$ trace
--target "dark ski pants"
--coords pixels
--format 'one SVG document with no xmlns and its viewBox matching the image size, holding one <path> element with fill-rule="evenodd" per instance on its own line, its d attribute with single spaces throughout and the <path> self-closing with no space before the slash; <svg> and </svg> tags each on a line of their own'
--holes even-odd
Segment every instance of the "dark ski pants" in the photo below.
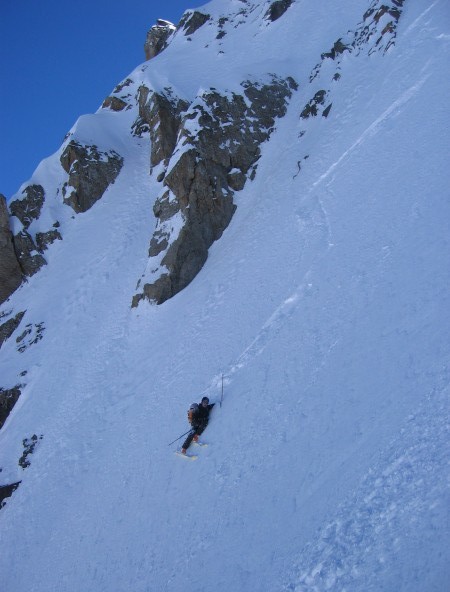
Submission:
<svg viewBox="0 0 450 592">
<path fill-rule="evenodd" d="M 207 423 L 206 423 L 196 426 L 192 426 L 192 430 L 189 433 L 184 443 L 183 444 L 182 448 L 187 449 L 190 445 L 195 435 L 201 435 L 207 426 Z"/>
</svg>

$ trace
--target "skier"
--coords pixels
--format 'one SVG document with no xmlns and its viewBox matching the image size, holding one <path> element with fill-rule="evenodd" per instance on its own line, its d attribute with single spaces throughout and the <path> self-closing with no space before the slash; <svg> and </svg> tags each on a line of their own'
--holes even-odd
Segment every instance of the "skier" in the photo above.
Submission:
<svg viewBox="0 0 450 592">
<path fill-rule="evenodd" d="M 202 399 L 200 404 L 193 403 L 190 408 L 188 414 L 188 419 L 192 426 L 192 429 L 182 446 L 181 453 L 185 454 L 192 441 L 197 442 L 200 436 L 208 425 L 210 411 L 214 407 L 215 403 L 209 404 L 209 398 L 205 396 Z"/>
</svg>

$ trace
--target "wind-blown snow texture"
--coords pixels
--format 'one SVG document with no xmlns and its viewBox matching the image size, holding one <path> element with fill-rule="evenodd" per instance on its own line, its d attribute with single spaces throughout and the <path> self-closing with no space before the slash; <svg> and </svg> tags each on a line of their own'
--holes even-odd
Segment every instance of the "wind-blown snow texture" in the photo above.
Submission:
<svg viewBox="0 0 450 592">
<path fill-rule="evenodd" d="M 270 3 L 215 0 L 201 9 L 213 18 L 189 38 L 178 32 L 164 52 L 129 76 L 138 84 L 140 75 L 158 89 L 170 84 L 181 96 L 194 98 L 201 87 L 236 90 L 243 78 L 273 72 L 294 77 L 300 87 L 263 150 L 255 179 L 234 197 L 238 208 L 229 227 L 211 249 L 203 270 L 185 290 L 158 308 L 144 302 L 131 311 L 131 294 L 146 265 L 156 181 L 149 174 L 149 140 L 132 137 L 128 131 L 134 113 L 104 112 L 81 118 L 73 132 L 104 149 L 116 148 L 126 161 L 116 182 L 89 212 L 62 221 L 62 239 L 45 254 L 49 264 L 13 295 L 1 310 L 27 311 L 22 324 L 43 325 L 42 339 L 19 353 L 15 334 L 1 348 L 2 387 L 25 383 L 22 396 L 0 433 L 1 484 L 23 481 L 0 513 L 0 588 L 6 592 L 41 591 L 227 591 L 443 592 L 449 588 L 448 458 L 450 453 L 448 426 L 450 300 L 448 122 L 450 17 L 446 0 L 405 2 L 393 46 L 376 52 L 375 37 L 361 50 L 341 54 L 338 80 L 333 80 L 337 60 L 325 59 L 316 78 L 309 80 L 322 55 L 350 30 L 356 31 L 369 4 L 358 0 L 335 2 L 297 1 L 273 24 L 263 18 Z M 216 405 L 204 438 L 210 444 L 193 464 L 176 457 L 168 443 L 186 429 L 186 408 L 204 393 L 219 401 L 221 372 L 225 374 L 224 406 Z M 332 107 L 328 117 L 299 117 L 319 89 L 327 90 Z M 57 156 L 42 163 L 33 178 L 47 187 L 56 183 Z M 22 439 L 42 435 L 25 471 L 16 464 L 23 451 Z M 216 39 L 218 18 L 228 15 L 224 37 Z"/>
</svg>

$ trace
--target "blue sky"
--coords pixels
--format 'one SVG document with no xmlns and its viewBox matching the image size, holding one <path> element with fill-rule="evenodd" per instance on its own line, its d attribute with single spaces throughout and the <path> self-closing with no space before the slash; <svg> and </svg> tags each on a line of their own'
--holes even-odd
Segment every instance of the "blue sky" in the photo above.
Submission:
<svg viewBox="0 0 450 592">
<path fill-rule="evenodd" d="M 0 0 L 0 191 L 9 199 L 32 174 L 39 162 L 56 151 L 61 144 L 66 133 L 81 114 L 95 112 L 109 92 L 132 70 L 145 59 L 143 47 L 147 32 L 159 17 L 177 24 L 185 10 L 205 5 L 207 0 L 137 0 L 127 3 L 116 0 L 79 0 L 75 3 L 64 0 Z"/>
</svg>

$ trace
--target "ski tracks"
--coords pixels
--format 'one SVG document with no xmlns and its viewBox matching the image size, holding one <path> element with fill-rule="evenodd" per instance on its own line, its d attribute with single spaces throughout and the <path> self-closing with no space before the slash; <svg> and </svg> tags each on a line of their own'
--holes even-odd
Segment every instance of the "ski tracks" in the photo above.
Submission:
<svg viewBox="0 0 450 592">
<path fill-rule="evenodd" d="M 439 393 L 434 393 L 426 399 L 416 413 L 408 418 L 400 434 L 380 456 L 379 460 L 365 476 L 355 494 L 342 505 L 335 518 L 322 528 L 317 539 L 298 552 L 299 559 L 287 585 L 282 589 L 293 592 L 355 591 L 376 592 L 381 589 L 414 592 L 443 590 L 449 574 L 439 572 L 440 561 L 436 558 L 436 570 L 433 564 L 433 549 L 436 548 L 436 557 L 442 542 L 436 536 L 438 526 L 447 523 L 444 533 L 450 545 L 450 531 L 446 517 L 449 499 L 448 462 L 450 455 L 449 427 L 446 410 L 449 392 L 448 387 Z M 419 587 L 410 586 L 415 574 L 404 574 L 405 566 L 411 569 L 407 556 L 418 547 L 424 548 L 423 560 L 413 567 Z"/>
<path fill-rule="evenodd" d="M 381 127 L 389 118 L 393 117 L 417 94 L 427 81 L 431 74 L 426 72 L 419 81 L 414 84 L 404 92 L 367 127 L 363 132 L 353 143 L 349 148 L 345 150 L 337 160 L 331 164 L 327 170 L 313 183 L 312 190 L 315 189 L 331 176 L 334 171 L 338 168 L 341 163 L 347 159 L 368 139 L 379 133 Z M 428 70 L 431 60 L 427 62 L 424 70 Z"/>
<path fill-rule="evenodd" d="M 67 236 L 66 242 L 74 241 L 75 247 L 80 235 L 85 238 L 85 249 L 74 255 L 76 261 L 72 268 L 79 270 L 71 285 L 55 287 L 61 295 L 62 306 L 51 313 L 52 341 L 49 353 L 59 370 L 43 378 L 34 388 L 46 393 L 44 404 L 52 408 L 51 422 L 41 428 L 45 431 L 45 439 L 54 444 L 48 452 L 49 457 L 60 456 L 63 466 L 72 466 L 67 476 L 70 480 L 78 458 L 80 468 L 87 461 L 92 451 L 103 444 L 102 428 L 93 432 L 93 426 L 102 426 L 106 429 L 113 420 L 110 413 L 112 404 L 122 402 L 127 393 L 127 357 L 129 322 L 132 293 L 146 254 L 148 221 L 146 214 L 151 208 L 148 203 L 148 195 L 143 188 L 138 189 L 133 179 L 141 179 L 148 166 L 146 151 L 142 150 L 128 160 L 134 164 L 128 168 L 126 162 L 122 174 L 101 201 L 95 207 L 95 216 L 88 213 L 77 220 L 77 224 Z M 70 374 L 72 378 L 70 388 L 73 396 L 60 396 L 65 389 L 64 377 Z M 57 331 L 60 316 L 68 329 L 64 334 Z M 103 227 L 97 228 L 99 218 Z"/>
</svg>

